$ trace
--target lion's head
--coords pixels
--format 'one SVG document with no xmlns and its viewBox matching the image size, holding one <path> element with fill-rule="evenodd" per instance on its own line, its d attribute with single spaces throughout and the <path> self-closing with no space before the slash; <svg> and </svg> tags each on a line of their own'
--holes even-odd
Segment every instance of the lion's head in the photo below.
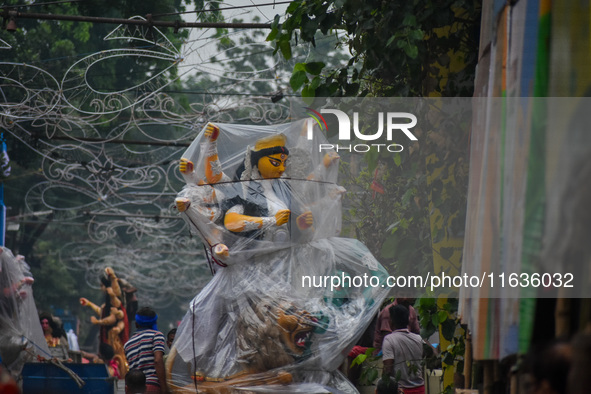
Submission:
<svg viewBox="0 0 591 394">
<path fill-rule="evenodd" d="M 244 368 L 253 373 L 262 372 L 294 363 L 304 358 L 309 354 L 309 350 L 313 340 L 313 333 L 316 328 L 317 320 L 308 312 L 292 302 L 268 299 L 263 299 L 254 304 L 250 301 L 251 308 L 242 309 L 237 328 L 238 357 Z"/>
</svg>

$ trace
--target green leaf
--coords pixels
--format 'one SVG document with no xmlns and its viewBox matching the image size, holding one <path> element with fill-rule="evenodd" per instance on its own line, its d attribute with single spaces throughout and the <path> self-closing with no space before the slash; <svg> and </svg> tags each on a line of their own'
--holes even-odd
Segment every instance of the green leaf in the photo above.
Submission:
<svg viewBox="0 0 591 394">
<path fill-rule="evenodd" d="M 278 42 L 279 48 L 280 49 L 283 56 L 286 60 L 290 60 L 292 56 L 291 47 L 291 43 L 287 40 L 282 40 Z"/>
<path fill-rule="evenodd" d="M 417 25 L 417 21 L 415 15 L 409 14 L 407 14 L 404 18 L 402 24 L 404 26 L 409 26 L 413 27 Z"/>
<path fill-rule="evenodd" d="M 311 85 L 307 84 L 307 86 L 306 84 L 302 90 L 301 95 L 301 96 L 306 98 L 310 98 L 315 97 L 315 90 Z"/>
<path fill-rule="evenodd" d="M 439 316 L 436 314 L 435 314 L 431 316 L 431 321 L 434 326 L 438 326 L 440 322 L 439 321 Z"/>
<path fill-rule="evenodd" d="M 314 90 L 319 86 L 321 82 L 321 78 L 317 76 L 313 78 L 312 82 L 311 82 L 309 87 Z"/>
<path fill-rule="evenodd" d="M 266 40 L 267 41 L 273 41 L 276 37 L 279 32 L 279 29 L 277 28 L 272 28 L 271 32 L 267 35 Z"/>
<path fill-rule="evenodd" d="M 392 35 L 388 41 L 387 40 L 386 47 L 387 47 L 391 45 L 393 41 L 397 38 L 397 35 L 393 35 L 393 37 Z"/>
<path fill-rule="evenodd" d="M 401 163 L 401 157 L 399 153 L 396 153 L 394 156 L 394 162 L 397 167 L 400 167 Z"/>
<path fill-rule="evenodd" d="M 325 63 L 321 62 L 311 62 L 305 64 L 305 70 L 309 73 L 313 75 L 319 75 L 324 67 L 325 67 Z"/>
<path fill-rule="evenodd" d="M 308 82 L 308 78 L 306 72 L 302 71 L 297 71 L 292 74 L 292 75 L 290 79 L 290 85 L 294 91 L 298 91 L 301 88 L 304 83 Z"/>
<path fill-rule="evenodd" d="M 420 307 L 426 308 L 431 307 L 436 305 L 436 299 L 434 298 L 429 297 L 419 298 L 419 303 Z"/>
<path fill-rule="evenodd" d="M 421 325 L 420 334 L 422 338 L 428 338 L 432 336 L 437 330 L 436 328 L 432 326 L 426 327 L 426 326 L 422 324 L 423 322 L 422 318 L 421 320 Z"/>
<path fill-rule="evenodd" d="M 418 55 L 418 48 L 416 45 L 408 44 L 408 45 L 404 47 L 404 50 L 407 55 L 408 56 L 413 59 L 415 59 Z"/>
<path fill-rule="evenodd" d="M 423 31 L 420 29 L 416 29 L 418 30 L 412 30 L 408 35 L 409 38 L 413 40 L 423 40 L 425 35 Z"/>
<path fill-rule="evenodd" d="M 446 309 L 448 312 L 453 313 L 457 312 L 459 303 L 459 300 L 456 298 L 449 298 L 448 301 L 449 302 L 445 305 L 449 305 L 448 309 L 447 307 Z"/>
<path fill-rule="evenodd" d="M 373 383 L 378 377 L 379 373 L 377 369 L 374 368 L 367 372 L 367 379 L 368 381 Z"/>
<path fill-rule="evenodd" d="M 415 190 L 412 188 L 408 188 L 410 189 L 406 190 L 401 199 L 401 201 L 403 205 L 407 205 L 410 201 L 411 197 L 413 197 L 415 193 Z"/>
<path fill-rule="evenodd" d="M 304 63 L 296 63 L 294 67 L 293 72 L 300 71 L 306 71 L 306 64 Z"/>
<path fill-rule="evenodd" d="M 352 361 L 351 366 L 352 367 L 356 365 L 360 365 L 362 363 L 366 360 L 367 356 L 366 354 L 360 354 Z"/>
<path fill-rule="evenodd" d="M 441 324 L 441 333 L 444 338 L 449 341 L 450 341 L 454 338 L 456 328 L 456 324 L 455 320 L 451 319 L 448 319 L 442 323 Z"/>
<path fill-rule="evenodd" d="M 332 90 L 330 86 L 327 87 L 326 85 L 322 84 L 315 89 L 315 93 L 316 97 L 329 97 L 333 95 L 334 94 L 334 90 Z"/>
<path fill-rule="evenodd" d="M 275 28 L 279 27 L 280 17 L 280 15 L 276 14 L 274 17 L 272 24 L 271 22 L 271 27 L 274 28 Z"/>
<path fill-rule="evenodd" d="M 292 14 L 301 6 L 301 2 L 299 1 L 294 1 L 290 3 L 286 10 L 286 13 Z M 278 15 L 276 15 L 276 18 L 278 18 Z"/>
<path fill-rule="evenodd" d="M 438 316 L 439 320 L 441 323 L 444 322 L 448 319 L 448 313 L 446 311 L 442 310 L 441 309 L 438 313 Z"/>
<path fill-rule="evenodd" d="M 302 97 L 302 101 L 308 106 L 313 106 L 316 99 L 315 97 Z"/>
<path fill-rule="evenodd" d="M 447 352 L 443 358 L 442 361 L 444 364 L 453 365 L 454 361 L 454 355 L 452 354 L 453 353 Z"/>
</svg>

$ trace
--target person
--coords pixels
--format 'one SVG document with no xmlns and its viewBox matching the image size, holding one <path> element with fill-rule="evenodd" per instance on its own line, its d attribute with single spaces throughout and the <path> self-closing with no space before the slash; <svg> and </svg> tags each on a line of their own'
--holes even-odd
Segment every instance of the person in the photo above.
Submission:
<svg viewBox="0 0 591 394">
<path fill-rule="evenodd" d="M 126 361 L 114 353 L 114 349 L 109 344 L 105 343 L 99 343 L 99 350 L 98 354 L 91 353 L 81 350 L 80 352 L 83 358 L 82 363 L 102 363 L 106 364 L 108 370 L 109 376 L 121 379 L 122 377 L 120 374 L 120 364 Z"/>
<path fill-rule="evenodd" d="M 169 351 L 173 348 L 172 347 L 174 341 L 175 335 L 176 337 L 177 328 L 173 328 L 168 332 L 166 337 L 166 341 Z M 169 355 L 169 353 L 166 353 L 164 357 L 164 360 L 165 366 Z"/>
<path fill-rule="evenodd" d="M 165 373 L 164 362 L 165 339 L 163 334 L 157 330 L 157 315 L 155 311 L 149 307 L 142 307 L 137 312 L 135 318 L 135 322 L 137 330 L 125 344 L 124 347 L 125 354 L 130 368 L 134 368 L 141 369 L 146 376 L 146 393 L 168 393 Z"/>
<path fill-rule="evenodd" d="M 420 327 L 419 325 L 416 311 L 411 304 L 411 299 L 399 297 L 389 304 L 384 307 L 379 314 L 375 325 L 374 334 L 373 346 L 376 350 L 375 351 L 377 354 L 382 348 L 382 344 L 384 337 L 393 331 L 390 325 L 390 316 L 389 309 L 395 305 L 401 304 L 407 307 L 409 311 L 409 324 L 408 328 L 411 333 L 420 334 Z"/>
<path fill-rule="evenodd" d="M 62 334 L 63 331 L 55 321 L 52 315 L 48 313 L 41 313 L 39 317 L 42 330 L 51 355 L 61 361 L 68 360 L 68 346 L 67 341 Z"/>
<path fill-rule="evenodd" d="M 576 393 L 574 387 L 567 389 L 567 385 L 570 369 L 573 364 L 573 346 L 566 339 L 556 339 L 550 342 L 532 347 L 525 360 L 525 371 L 529 374 L 527 394 L 557 394 Z M 585 386 L 582 392 L 588 392 L 589 387 Z M 584 373 L 585 377 L 589 373 L 588 368 Z"/>
<path fill-rule="evenodd" d="M 144 394 L 146 391 L 146 377 L 142 370 L 133 368 L 128 371 L 125 377 L 125 394 Z"/>
<path fill-rule="evenodd" d="M 583 394 L 587 392 L 591 386 L 591 374 L 588 373 L 591 369 L 591 335 L 588 331 L 577 334 L 572 341 L 572 357 L 570 361 L 571 366 L 570 367 L 566 392 L 570 394 Z"/>
<path fill-rule="evenodd" d="M 177 330 L 177 328 L 172 328 L 167 334 L 167 340 L 166 342 L 169 349 L 173 347 L 172 346 Z"/>
<path fill-rule="evenodd" d="M 397 381 L 399 387 L 404 394 L 425 394 L 425 388 L 421 361 L 423 357 L 423 342 L 420 335 L 410 332 L 408 328 L 409 320 L 409 311 L 404 305 L 395 305 L 390 307 L 389 311 L 390 315 L 390 323 L 393 331 L 384 338 L 382 349 L 383 354 L 384 374 L 393 377 L 400 377 Z"/>
<path fill-rule="evenodd" d="M 123 377 L 119 374 L 120 369 L 119 367 L 119 363 L 115 357 L 115 355 L 113 347 L 106 343 L 99 343 L 99 356 L 100 360 L 106 364 L 110 376 L 120 379 Z"/>
</svg>

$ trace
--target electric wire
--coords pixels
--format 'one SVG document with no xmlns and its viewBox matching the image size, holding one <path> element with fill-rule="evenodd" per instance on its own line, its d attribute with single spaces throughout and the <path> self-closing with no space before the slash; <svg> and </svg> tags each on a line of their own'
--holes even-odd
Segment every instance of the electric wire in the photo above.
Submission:
<svg viewBox="0 0 591 394">
<path fill-rule="evenodd" d="M 210 12 L 218 12 L 230 10 L 243 9 L 251 8 L 255 7 L 256 8 L 266 6 L 271 6 L 287 4 L 291 3 L 293 1 L 283 1 L 270 3 L 248 5 L 236 6 L 225 7 L 216 9 L 204 9 L 171 13 L 153 14 L 153 16 L 172 16 L 197 13 L 195 14 Z"/>
</svg>

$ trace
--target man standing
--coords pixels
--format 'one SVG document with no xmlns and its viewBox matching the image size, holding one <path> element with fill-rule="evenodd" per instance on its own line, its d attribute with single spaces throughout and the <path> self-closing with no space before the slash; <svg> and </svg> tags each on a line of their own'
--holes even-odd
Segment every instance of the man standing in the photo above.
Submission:
<svg viewBox="0 0 591 394">
<path fill-rule="evenodd" d="M 420 334 L 420 328 L 417 317 L 417 313 L 411 304 L 411 299 L 407 298 L 402 298 L 398 297 L 394 301 L 383 308 L 379 314 L 375 326 L 373 346 L 376 350 L 377 354 L 382 348 L 382 344 L 384 337 L 393 331 L 390 325 L 390 316 L 389 309 L 395 305 L 402 305 L 407 307 L 409 311 L 409 331 L 416 334 Z"/>
<path fill-rule="evenodd" d="M 423 368 L 421 364 L 423 356 L 423 342 L 420 336 L 409 331 L 408 327 L 409 321 L 409 311 L 405 306 L 399 305 L 395 305 L 389 308 L 391 326 L 393 331 L 384 338 L 382 349 L 383 355 L 384 373 L 396 379 L 399 388 L 401 388 L 404 394 L 425 394 L 425 390 L 423 374 Z"/>
<path fill-rule="evenodd" d="M 163 334 L 157 330 L 157 315 L 154 310 L 148 307 L 143 307 L 138 310 L 135 317 L 135 321 L 137 330 L 134 334 L 124 346 L 125 354 L 129 364 L 130 369 L 140 369 L 146 375 L 146 393 L 168 393 L 163 359 L 165 347 L 165 339 Z"/>
</svg>

